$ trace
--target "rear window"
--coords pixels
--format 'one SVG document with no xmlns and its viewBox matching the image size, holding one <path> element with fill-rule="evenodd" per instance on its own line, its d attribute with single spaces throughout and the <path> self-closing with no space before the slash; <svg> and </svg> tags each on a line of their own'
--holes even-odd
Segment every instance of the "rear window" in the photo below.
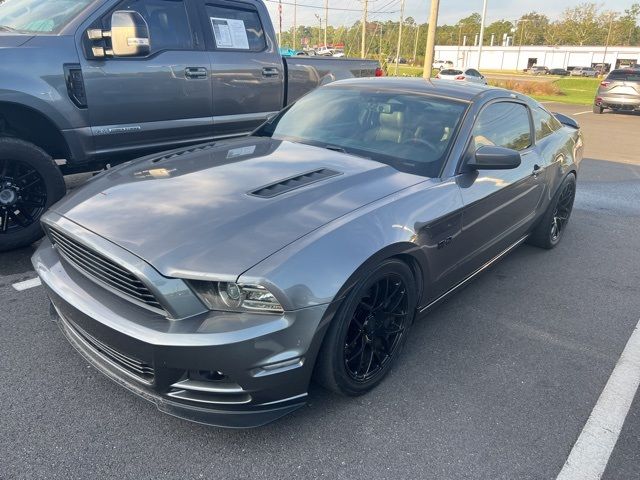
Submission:
<svg viewBox="0 0 640 480">
<path fill-rule="evenodd" d="M 464 73 L 460 70 L 452 69 L 444 69 L 439 73 L 442 75 L 460 75 Z"/>
<path fill-rule="evenodd" d="M 640 82 L 640 71 L 636 70 L 614 70 L 608 75 L 607 80 L 628 81 L 636 82 Z"/>
</svg>

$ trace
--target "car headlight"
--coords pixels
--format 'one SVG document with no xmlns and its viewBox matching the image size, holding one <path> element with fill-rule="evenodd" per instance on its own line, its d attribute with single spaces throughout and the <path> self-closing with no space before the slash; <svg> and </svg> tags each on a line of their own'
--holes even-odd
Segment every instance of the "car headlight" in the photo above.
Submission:
<svg viewBox="0 0 640 480">
<path fill-rule="evenodd" d="M 265 288 L 259 285 L 246 285 L 229 282 L 201 281 L 189 280 L 189 284 L 197 295 L 210 310 L 263 312 L 272 313 L 282 313 L 284 310 L 273 294 L 272 294 Z"/>
</svg>

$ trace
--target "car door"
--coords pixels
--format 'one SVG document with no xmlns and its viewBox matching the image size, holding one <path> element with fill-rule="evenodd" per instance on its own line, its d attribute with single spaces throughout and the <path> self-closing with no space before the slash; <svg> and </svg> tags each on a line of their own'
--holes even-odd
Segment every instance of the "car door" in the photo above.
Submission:
<svg viewBox="0 0 640 480">
<path fill-rule="evenodd" d="M 544 188 L 544 172 L 543 163 L 535 147 L 530 114 L 528 106 L 518 101 L 501 101 L 490 103 L 481 110 L 475 121 L 469 141 L 468 158 L 475 153 L 476 149 L 484 145 L 495 145 L 520 151 L 521 163 L 518 168 L 507 170 L 470 170 L 456 176 L 464 204 L 461 240 L 465 247 L 465 254 L 460 261 L 460 274 L 469 275 L 523 237 L 531 226 L 541 201 Z"/>
<path fill-rule="evenodd" d="M 276 44 L 271 38 L 272 32 L 267 11 L 262 3 L 218 0 L 199 0 L 202 22 L 212 66 L 213 123 L 216 136 L 236 135 L 250 132 L 272 114 L 283 108 L 285 76 L 283 61 Z"/>
<path fill-rule="evenodd" d="M 156 149 L 180 143 L 194 142 L 212 136 L 212 95 L 209 75 L 210 61 L 198 31 L 199 25 L 186 4 L 192 0 L 123 0 L 91 26 L 109 31 L 112 12 L 119 10 L 137 11 L 148 25 L 150 39 L 150 54 L 143 57 L 117 58 L 113 57 L 93 58 L 89 56 L 82 59 L 82 64 L 95 147 L 99 154 L 136 150 Z"/>
</svg>

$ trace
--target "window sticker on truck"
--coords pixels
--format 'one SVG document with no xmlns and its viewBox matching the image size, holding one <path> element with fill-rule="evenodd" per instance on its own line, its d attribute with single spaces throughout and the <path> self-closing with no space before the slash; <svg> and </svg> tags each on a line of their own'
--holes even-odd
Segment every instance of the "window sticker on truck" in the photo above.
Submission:
<svg viewBox="0 0 640 480">
<path fill-rule="evenodd" d="M 217 47 L 223 48 L 249 50 L 249 43 L 244 21 L 242 20 L 210 17 Z"/>
</svg>

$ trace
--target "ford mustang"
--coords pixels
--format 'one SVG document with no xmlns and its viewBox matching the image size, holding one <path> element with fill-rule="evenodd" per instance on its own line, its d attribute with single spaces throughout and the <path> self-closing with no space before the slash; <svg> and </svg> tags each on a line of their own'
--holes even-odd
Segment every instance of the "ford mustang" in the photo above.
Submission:
<svg viewBox="0 0 640 480">
<path fill-rule="evenodd" d="M 414 320 L 524 241 L 545 249 L 556 247 L 565 233 L 572 208 L 583 147 L 582 135 L 574 120 L 551 113 L 531 98 L 505 90 L 436 80 L 380 78 L 339 81 L 316 90 L 263 124 L 250 136 L 187 147 L 138 159 L 102 172 L 54 206 L 42 219 L 47 236 L 32 260 L 52 302 L 52 315 L 69 341 L 94 367 L 131 391 L 155 403 L 161 411 L 196 422 L 229 427 L 254 427 L 271 421 L 304 405 L 311 379 L 338 393 L 353 396 L 368 392 L 384 378 L 399 354 Z"/>
</svg>

